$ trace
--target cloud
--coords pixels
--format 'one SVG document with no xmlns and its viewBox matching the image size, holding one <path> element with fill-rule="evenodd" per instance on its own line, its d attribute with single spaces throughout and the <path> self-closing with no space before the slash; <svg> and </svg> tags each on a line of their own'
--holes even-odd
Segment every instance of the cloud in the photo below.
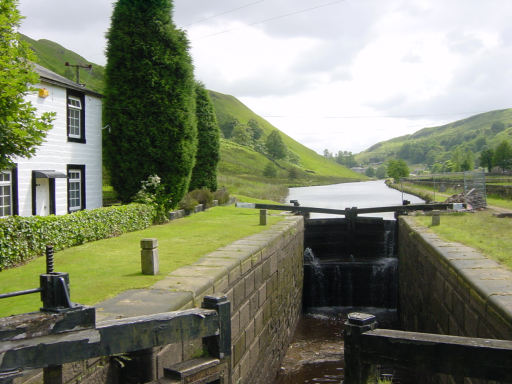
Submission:
<svg viewBox="0 0 512 384">
<path fill-rule="evenodd" d="M 64 1 L 60 0 L 21 0 L 19 9 L 21 14 L 26 17 L 21 26 L 21 32 L 34 39 L 46 39 L 54 41 L 68 49 L 75 51 L 89 60 L 101 65 L 105 64 L 104 52 L 106 43 L 105 34 L 110 25 L 110 18 L 112 11 L 113 0 Z"/>
<path fill-rule="evenodd" d="M 271 122 L 294 138 L 320 152 L 326 147 L 334 153 L 341 149 L 359 151 L 379 141 L 412 132 L 425 126 L 437 125 L 478 112 L 510 106 L 512 84 L 512 27 L 509 20 L 512 10 L 512 0 L 346 0 L 342 1 L 330 0 L 174 0 L 174 22 L 187 30 L 197 77 L 211 89 L 238 97 L 257 113 L 268 116 Z M 97 63 L 104 64 L 105 34 L 109 27 L 113 0 L 66 1 L 58 0 L 20 0 L 20 11 L 27 16 L 21 31 L 33 38 L 45 38 L 55 41 Z"/>
</svg>

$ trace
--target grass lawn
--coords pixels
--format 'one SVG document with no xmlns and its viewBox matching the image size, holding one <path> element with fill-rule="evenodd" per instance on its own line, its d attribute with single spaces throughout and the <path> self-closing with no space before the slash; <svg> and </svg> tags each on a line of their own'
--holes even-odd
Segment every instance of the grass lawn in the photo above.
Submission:
<svg viewBox="0 0 512 384">
<path fill-rule="evenodd" d="M 114 238 L 96 241 L 55 253 L 55 271 L 69 272 L 70 278 L 71 300 L 78 303 L 91 305 L 129 289 L 149 287 L 175 269 L 193 263 L 206 254 L 239 239 L 267 229 L 271 225 L 282 220 L 282 216 L 274 215 L 270 216 L 265 227 L 259 225 L 259 210 L 251 209 L 243 209 L 230 207 L 216 207 L 164 225 L 153 226 L 145 230 L 133 232 Z M 37 288 L 39 285 L 39 274 L 45 273 L 45 258 L 38 258 L 25 265 L 0 272 L 0 293 Z M 160 274 L 156 276 L 146 276 L 141 274 L 140 257 L 140 240 L 149 237 L 158 239 L 159 247 Z M 0 317 L 27 312 L 37 311 L 41 305 L 39 293 L 6 299 L 0 301 Z M 256 200 L 240 197 L 241 200 L 254 202 Z"/>
<path fill-rule="evenodd" d="M 441 216 L 441 225 L 430 227 L 431 230 L 445 240 L 461 243 L 479 250 L 488 257 L 506 266 L 507 268 L 512 269 L 512 219 L 508 218 L 497 218 L 488 212 L 478 212 L 476 213 L 461 213 Z M 431 222 L 431 216 L 417 216 L 416 219 L 419 223 L 425 226 L 430 226 Z"/>
<path fill-rule="evenodd" d="M 487 196 L 487 204 L 491 206 L 495 206 L 503 208 L 511 209 L 512 211 L 512 200 L 509 200 L 498 197 L 492 196 Z"/>
</svg>

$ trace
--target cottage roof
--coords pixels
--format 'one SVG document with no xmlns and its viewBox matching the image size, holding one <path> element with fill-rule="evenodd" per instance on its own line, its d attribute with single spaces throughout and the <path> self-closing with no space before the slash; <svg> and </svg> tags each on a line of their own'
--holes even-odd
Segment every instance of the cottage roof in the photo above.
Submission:
<svg viewBox="0 0 512 384">
<path fill-rule="evenodd" d="M 35 72 L 39 74 L 42 83 L 44 82 L 61 86 L 65 88 L 76 90 L 96 97 L 103 97 L 102 94 L 98 93 L 76 83 L 36 63 L 32 63 L 34 68 Z"/>
</svg>

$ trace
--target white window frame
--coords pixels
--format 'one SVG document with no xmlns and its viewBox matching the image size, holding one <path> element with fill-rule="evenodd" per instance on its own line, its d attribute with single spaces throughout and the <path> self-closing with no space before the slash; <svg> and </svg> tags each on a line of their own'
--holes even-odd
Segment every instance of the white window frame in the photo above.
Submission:
<svg viewBox="0 0 512 384">
<path fill-rule="evenodd" d="M 68 95 L 67 98 L 67 103 L 68 111 L 67 109 L 68 129 L 69 129 L 68 136 L 72 138 L 81 139 L 82 137 L 82 111 L 83 107 L 82 105 L 82 101 L 79 97 Z"/>
<path fill-rule="evenodd" d="M 12 171 L 0 171 L 2 178 L 0 181 L 0 217 L 5 217 L 13 215 L 13 191 L 12 182 L 13 184 L 12 175 Z M 8 204 L 4 204 L 4 200 L 7 196 L 8 200 Z M 3 179 L 6 174 L 8 176 L 8 180 L 3 180 Z M 4 194 L 6 186 L 8 193 Z M 8 212 L 6 215 L 6 210 Z"/>
<path fill-rule="evenodd" d="M 68 208 L 70 212 L 74 212 L 82 209 L 83 205 L 82 188 L 83 177 L 81 169 L 73 169 L 68 169 Z"/>
</svg>

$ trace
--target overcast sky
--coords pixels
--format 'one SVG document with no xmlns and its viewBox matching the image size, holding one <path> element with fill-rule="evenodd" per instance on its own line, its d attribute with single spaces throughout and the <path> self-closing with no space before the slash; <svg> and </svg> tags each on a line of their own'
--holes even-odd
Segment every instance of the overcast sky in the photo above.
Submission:
<svg viewBox="0 0 512 384">
<path fill-rule="evenodd" d="M 414 132 L 423 127 L 438 125 L 482 112 L 512 107 L 512 0 L 215 0 L 174 0 L 174 20 L 178 27 L 185 29 L 190 40 L 196 75 L 209 89 L 233 95 L 291 137 L 318 152 L 348 150 L 356 153 L 379 141 Z M 50 39 L 96 63 L 105 65 L 105 34 L 109 27 L 114 0 L 20 0 L 20 12 L 26 17 L 20 31 L 35 39 Z"/>
</svg>

